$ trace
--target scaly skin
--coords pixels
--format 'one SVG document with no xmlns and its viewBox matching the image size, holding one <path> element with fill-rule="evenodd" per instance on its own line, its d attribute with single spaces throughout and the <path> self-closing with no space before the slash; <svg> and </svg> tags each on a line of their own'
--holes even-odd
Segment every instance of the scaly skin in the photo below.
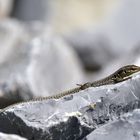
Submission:
<svg viewBox="0 0 140 140">
<path fill-rule="evenodd" d="M 82 90 L 86 89 L 90 87 L 97 87 L 105 85 L 114 84 L 124 81 L 131 78 L 131 75 L 140 71 L 140 67 L 138 66 L 132 65 L 128 65 L 126 66 L 125 66 L 121 68 L 109 76 L 105 78 L 91 83 L 89 82 L 82 85 L 78 85 L 79 87 L 74 88 L 67 91 L 65 91 L 61 93 L 51 96 L 47 97 L 43 97 L 39 99 L 57 99 L 63 97 L 67 95 L 70 95 L 78 92 Z"/>
<path fill-rule="evenodd" d="M 126 66 L 125 66 L 121 68 L 109 76 L 103 79 L 93 82 L 89 83 L 91 82 L 86 83 L 82 85 L 80 85 L 77 87 L 61 93 L 51 96 L 47 97 L 42 97 L 33 99 L 28 101 L 17 103 L 18 104 L 22 104 L 28 102 L 34 102 L 43 100 L 54 99 L 58 99 L 62 97 L 64 97 L 68 95 L 74 94 L 82 90 L 86 89 L 90 87 L 97 87 L 105 85 L 114 84 L 124 81 L 131 78 L 132 74 L 136 73 L 140 71 L 140 67 L 135 65 L 128 65 Z M 4 110 L 12 106 L 14 105 L 12 105 L 9 106 L 1 110 Z M 13 104 L 15 105 L 17 104 Z"/>
<path fill-rule="evenodd" d="M 115 72 L 109 76 L 105 78 L 91 83 L 89 82 L 82 85 L 80 85 L 81 89 L 85 89 L 91 87 L 96 87 L 104 85 L 114 84 L 124 81 L 128 79 L 130 79 L 133 74 L 138 72 L 140 71 L 140 67 L 135 65 L 129 65 L 125 66 L 119 69 Z"/>
</svg>

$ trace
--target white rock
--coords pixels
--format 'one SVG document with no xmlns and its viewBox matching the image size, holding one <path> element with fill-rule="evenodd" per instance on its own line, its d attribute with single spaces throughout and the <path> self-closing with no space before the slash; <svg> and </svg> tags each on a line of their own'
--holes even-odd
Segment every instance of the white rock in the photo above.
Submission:
<svg viewBox="0 0 140 140">
<path fill-rule="evenodd" d="M 109 128 L 113 136 L 116 131 L 122 135 L 124 134 L 120 132 L 127 132 L 130 136 L 134 136 L 133 134 L 137 136 L 140 129 L 139 124 L 140 112 L 136 113 L 133 118 L 131 115 L 132 110 L 136 109 L 140 107 L 140 91 L 139 93 L 140 85 L 140 74 L 136 74 L 130 79 L 117 84 L 101 86 L 102 87 L 92 87 L 76 93 L 72 95 L 68 95 L 59 99 L 41 100 L 32 101 L 14 105 L 9 107 L 4 110 L 1 110 L 0 115 L 0 131 L 11 132 L 19 134 L 19 135 L 24 134 L 25 137 L 31 139 L 33 136 L 36 140 L 45 138 L 50 139 L 56 139 L 56 131 L 57 133 L 57 139 L 79 139 L 84 137 L 92 131 L 98 132 L 94 129 L 102 130 L 102 126 L 108 124 L 114 120 L 118 125 L 114 124 Z M 124 114 L 129 112 L 131 114 L 127 116 L 125 121 L 120 121 L 120 119 Z M 89 105 L 93 104 L 92 109 Z M 124 131 L 116 129 L 119 128 Z M 121 122 L 124 122 L 125 126 Z M 131 133 L 132 132 L 137 132 L 135 133 Z M 110 136 L 110 133 L 107 135 Z M 8 130 L 6 126 L 8 126 Z"/>
<path fill-rule="evenodd" d="M 83 80 L 83 73 L 81 65 L 76 54 L 70 46 L 63 42 L 63 40 L 55 36 L 51 35 L 53 31 L 49 30 L 46 31 L 44 25 L 44 32 L 40 24 L 33 25 L 31 29 L 23 24 L 14 20 L 7 19 L 0 23 L 0 81 L 2 83 L 9 83 L 15 81 L 18 83 L 26 83 L 33 91 L 36 96 L 46 96 L 53 92 L 55 95 L 57 90 L 61 91 L 74 86 L 78 83 L 81 83 Z M 34 37 L 33 41 L 29 41 L 33 39 Z M 39 25 L 39 27 L 35 27 Z M 40 37 L 36 37 L 40 35 Z"/>
<path fill-rule="evenodd" d="M 1 21 L 0 26 L 0 73 L 1 81 L 3 81 L 7 80 L 12 77 L 14 77 L 15 72 L 17 74 L 22 71 L 24 71 L 25 64 L 26 66 L 28 62 L 27 58 L 29 50 L 29 47 L 24 44 L 29 40 L 29 35 L 28 35 L 26 30 L 22 24 L 21 23 L 14 20 L 6 19 L 8 20 L 5 20 Z"/>
<path fill-rule="evenodd" d="M 14 134 L 5 134 L 0 132 L 0 140 L 28 140 L 25 138 L 23 138 Z"/>
<path fill-rule="evenodd" d="M 140 21 L 140 14 L 139 16 L 140 8 L 139 10 L 140 5 L 140 1 L 136 0 L 133 1 L 129 0 L 122 0 L 120 3 L 120 5 L 116 11 L 117 12 L 114 12 L 110 18 L 111 19 L 107 19 L 106 23 L 102 29 L 103 29 L 103 31 L 104 35 L 109 37 L 109 38 L 111 42 L 113 48 L 114 46 L 115 51 L 119 53 L 123 54 L 128 51 L 132 48 L 139 43 L 140 39 L 139 40 L 140 32 L 140 25 L 139 27 Z"/>
<path fill-rule="evenodd" d="M 140 121 L 139 123 L 140 115 L 140 109 L 137 109 L 132 112 L 126 114 L 122 116 L 120 120 L 111 121 L 107 124 L 106 124 L 103 126 L 99 128 L 98 128 L 94 131 L 88 136 L 87 135 L 87 140 L 94 140 L 92 139 L 99 140 L 129 140 L 127 139 L 132 140 L 139 140 L 140 136 L 139 132 L 140 130 Z"/>
<path fill-rule="evenodd" d="M 47 37 L 42 36 L 44 37 L 37 38 L 33 40 L 31 45 L 33 46 L 32 56 L 31 60 L 30 65 L 27 72 L 29 84 L 36 95 L 50 95 L 50 93 L 55 94 L 57 93 L 55 92 L 59 92 L 68 88 L 73 87 L 78 83 L 81 83 L 83 80 L 83 75 L 82 68 L 76 55 L 72 48 L 65 43 L 61 38 L 51 35 L 47 35 Z"/>
</svg>

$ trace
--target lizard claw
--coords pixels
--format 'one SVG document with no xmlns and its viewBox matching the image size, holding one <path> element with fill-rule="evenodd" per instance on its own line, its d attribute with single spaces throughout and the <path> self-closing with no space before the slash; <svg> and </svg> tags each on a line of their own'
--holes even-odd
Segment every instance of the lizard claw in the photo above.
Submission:
<svg viewBox="0 0 140 140">
<path fill-rule="evenodd" d="M 83 90 L 91 86 L 91 83 L 89 81 L 88 83 L 82 84 L 75 84 L 81 87 L 79 88 L 82 90 Z"/>
</svg>

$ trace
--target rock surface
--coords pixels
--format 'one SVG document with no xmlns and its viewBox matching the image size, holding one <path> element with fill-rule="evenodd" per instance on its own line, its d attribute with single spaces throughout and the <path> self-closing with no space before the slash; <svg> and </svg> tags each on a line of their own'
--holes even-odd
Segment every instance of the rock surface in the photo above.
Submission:
<svg viewBox="0 0 140 140">
<path fill-rule="evenodd" d="M 62 39 L 48 33 L 45 37 L 41 37 L 37 38 L 32 41 L 31 45 L 33 48 L 31 55 L 31 61 L 28 70 L 27 69 L 28 82 L 32 90 L 36 96 L 40 95 L 41 96 L 46 96 L 56 94 L 56 92 L 59 92 L 65 90 L 65 89 L 74 87 L 77 83 L 82 83 L 84 78 L 84 74 L 82 70 L 82 68 L 76 54 L 73 49 L 62 40 Z"/>
<path fill-rule="evenodd" d="M 94 131 L 89 135 L 86 138 L 86 140 L 139 140 L 140 138 L 140 133 L 139 135 L 140 127 L 140 121 L 139 123 L 140 115 L 140 109 L 138 109 L 134 110 L 135 111 L 129 113 L 122 116 L 121 117 L 119 120 L 111 121 L 107 124 L 99 128 Z"/>
<path fill-rule="evenodd" d="M 0 140 L 28 140 L 24 138 L 22 138 L 19 136 L 11 134 L 8 134 L 0 133 Z"/>
<path fill-rule="evenodd" d="M 95 75 L 90 75 L 88 79 L 90 79 L 91 79 L 92 82 L 92 79 L 93 79 L 97 80 L 102 78 L 105 77 L 105 76 L 110 74 L 117 69 L 118 69 L 123 66 L 126 65 L 134 64 L 140 66 L 140 54 L 139 56 L 140 52 L 140 48 L 139 43 L 137 46 L 133 47 L 134 48 L 130 51 L 124 54 L 123 57 L 122 57 L 118 59 L 116 59 L 107 65 L 103 67 L 101 71 Z M 89 81 L 91 81 L 89 80 L 87 80 Z"/>
<path fill-rule="evenodd" d="M 140 37 L 140 17 L 139 12 L 140 2 L 137 0 L 132 1 L 130 0 L 122 0 L 116 2 L 117 8 L 112 12 L 110 12 L 109 16 L 102 23 L 97 26 L 92 28 L 91 26 L 89 27 L 73 31 L 71 34 L 66 34 L 64 35 L 68 42 L 75 48 L 79 55 L 86 69 L 89 70 L 89 69 L 93 71 L 97 69 L 98 68 L 99 69 L 106 66 L 110 69 L 110 64 L 114 65 L 115 68 L 116 64 L 120 64 L 121 65 L 123 60 L 124 62 L 128 64 L 133 59 L 134 55 L 130 59 L 128 53 L 130 54 L 132 53 L 134 48 L 139 44 L 140 40 L 139 35 Z M 127 57 L 127 59 L 124 58 Z"/>
<path fill-rule="evenodd" d="M 108 36 L 110 41 L 111 41 L 112 47 L 113 49 L 114 47 L 115 51 L 123 54 L 131 49 L 140 42 L 140 37 L 139 39 L 140 33 L 140 25 L 139 27 L 140 21 L 140 17 L 139 13 L 140 11 L 139 7 L 140 5 L 140 1 L 136 0 L 133 1 L 133 2 L 130 0 L 121 0 L 118 9 L 113 13 L 106 23 L 102 29 L 101 29 L 105 36 Z M 122 53 L 122 49 L 126 51 L 124 51 Z"/>
<path fill-rule="evenodd" d="M 49 19 L 51 13 L 50 9 L 51 11 L 51 8 L 50 1 L 43 0 L 37 1 L 39 0 L 19 0 L 21 1 L 15 0 L 15 1 L 14 5 L 15 4 L 13 9 L 12 14 L 13 17 L 18 19 L 21 20 L 25 21 L 40 20 L 44 20 L 42 21 L 46 20 L 45 21 Z"/>
<path fill-rule="evenodd" d="M 29 88 L 25 79 L 26 73 L 26 69 L 29 64 L 29 58 L 30 58 L 29 54 L 31 50 L 30 46 L 25 45 L 29 39 L 29 36 L 26 29 L 24 25 L 19 22 L 15 20 L 6 19 L 2 21 L 1 20 L 0 27 L 0 74 L 0 108 L 1 108 L 13 103 L 29 99 L 31 99 L 33 96 L 30 89 Z"/>
<path fill-rule="evenodd" d="M 31 29 L 27 24 L 23 24 L 15 20 L 6 19 L 0 23 L 0 83 L 0 89 L 1 93 L 0 100 L 0 108 L 4 107 L 12 103 L 30 99 L 36 96 L 47 96 L 52 94 L 50 93 L 55 93 L 59 91 L 65 90 L 66 88 L 75 86 L 78 83 L 83 83 L 84 75 L 82 70 L 81 65 L 77 57 L 75 52 L 60 38 L 55 35 L 50 35 L 53 34 L 51 30 L 43 30 L 41 24 L 33 24 Z M 18 89 L 18 93 L 16 92 L 14 93 L 15 88 Z"/>
<path fill-rule="evenodd" d="M 96 71 L 102 69 L 102 67 L 106 66 L 106 64 L 110 63 L 119 55 L 113 50 L 111 45 L 110 42 L 107 37 L 103 35 L 98 32 L 93 33 L 95 32 L 90 33 L 87 31 L 80 31 L 76 33 L 71 34 L 73 35 L 64 36 L 64 37 L 69 44 L 74 48 L 79 56 L 80 59 L 82 63 L 84 68 L 88 71 Z"/>
<path fill-rule="evenodd" d="M 113 120 L 117 120 L 124 114 L 140 107 L 140 95 L 139 91 L 140 87 L 140 74 L 136 74 L 138 75 L 134 75 L 132 79 L 113 85 L 104 86 L 95 88 L 90 88 L 72 95 L 66 96 L 57 100 L 53 99 L 49 100 L 39 100 L 35 102 L 31 102 L 19 104 L 6 108 L 0 112 L 0 130 L 1 132 L 17 134 L 21 136 L 25 137 L 29 139 L 39 140 L 48 139 L 82 139 L 91 132 L 96 129 L 99 128 Z"/>
<path fill-rule="evenodd" d="M 3 108 L 14 103 L 20 102 L 21 101 L 25 101 L 33 98 L 34 97 L 30 89 L 26 83 L 22 83 L 19 81 L 12 81 L 12 80 L 9 82 L 1 83 L 0 86 L 0 108 Z"/>
</svg>

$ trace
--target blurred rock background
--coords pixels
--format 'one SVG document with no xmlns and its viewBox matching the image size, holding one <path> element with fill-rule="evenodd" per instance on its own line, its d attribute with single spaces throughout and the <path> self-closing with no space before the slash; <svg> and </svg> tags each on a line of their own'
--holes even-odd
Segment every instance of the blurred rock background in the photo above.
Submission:
<svg viewBox="0 0 140 140">
<path fill-rule="evenodd" d="M 123 65 L 132 64 L 140 65 L 140 48 L 139 44 L 140 40 L 140 16 L 139 12 L 140 2 L 137 0 L 106 0 L 102 1 L 96 0 L 60 0 L 56 1 L 52 0 L 3 0 L 5 1 L 0 0 L 0 106 L 1 108 L 11 103 L 29 99 L 35 97 L 52 95 L 76 86 L 76 84 L 80 84 L 89 81 L 93 81 L 104 77 L 110 74 Z"/>
</svg>

